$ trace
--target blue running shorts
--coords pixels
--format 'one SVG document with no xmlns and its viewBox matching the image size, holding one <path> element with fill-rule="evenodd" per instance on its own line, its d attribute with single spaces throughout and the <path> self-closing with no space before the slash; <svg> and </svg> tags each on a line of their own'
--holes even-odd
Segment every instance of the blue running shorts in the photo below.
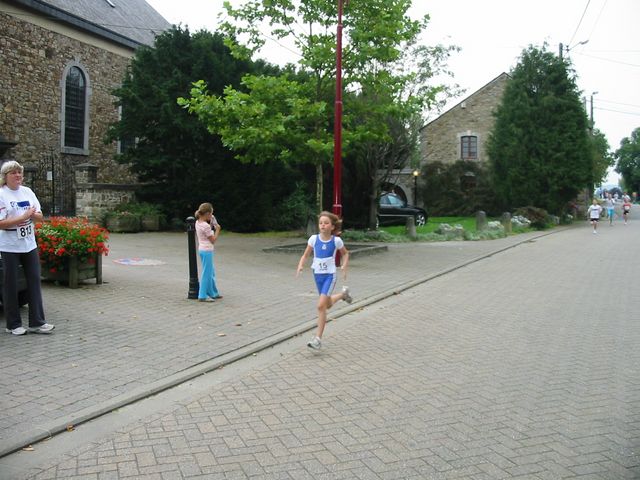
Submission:
<svg viewBox="0 0 640 480">
<path fill-rule="evenodd" d="M 324 274 L 315 274 L 314 272 L 314 277 L 318 291 L 319 295 L 325 295 L 330 296 L 334 289 L 336 282 L 337 277 L 336 273 Z"/>
</svg>

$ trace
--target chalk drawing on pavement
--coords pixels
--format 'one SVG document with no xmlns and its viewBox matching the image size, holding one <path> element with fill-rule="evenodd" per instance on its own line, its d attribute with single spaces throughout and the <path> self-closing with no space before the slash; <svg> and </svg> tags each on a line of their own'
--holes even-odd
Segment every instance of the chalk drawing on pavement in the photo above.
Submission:
<svg viewBox="0 0 640 480">
<path fill-rule="evenodd" d="M 112 261 L 118 264 L 130 266 L 150 266 L 163 265 L 167 262 L 162 261 L 153 259 L 136 257 L 130 258 L 121 258 Z"/>
</svg>

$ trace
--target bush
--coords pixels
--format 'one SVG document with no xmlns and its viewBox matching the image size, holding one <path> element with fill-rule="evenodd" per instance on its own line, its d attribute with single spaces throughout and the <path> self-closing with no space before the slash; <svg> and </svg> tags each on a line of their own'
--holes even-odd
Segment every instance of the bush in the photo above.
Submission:
<svg viewBox="0 0 640 480">
<path fill-rule="evenodd" d="M 294 230 L 305 226 L 308 218 L 314 214 L 313 202 L 305 188 L 304 183 L 298 181 L 293 192 L 281 202 L 273 212 L 266 224 L 267 229 L 272 230 Z"/>
<path fill-rule="evenodd" d="M 538 229 L 545 229 L 551 227 L 552 223 L 549 215 L 547 211 L 541 208 L 530 206 L 524 206 L 526 207 L 521 207 L 515 210 L 514 214 L 518 216 L 522 216 L 528 219 L 531 223 L 531 227 Z"/>
<path fill-rule="evenodd" d="M 128 202 L 117 205 L 114 209 L 113 208 L 114 212 L 128 212 L 132 214 L 141 216 L 148 215 L 161 215 L 161 211 L 160 208 L 150 203 L 144 202 Z"/>
<path fill-rule="evenodd" d="M 393 235 L 384 231 L 378 230 L 346 230 L 342 232 L 341 236 L 343 240 L 355 242 L 374 242 L 378 241 L 383 242 L 390 242 L 407 241 L 407 235 Z"/>
<path fill-rule="evenodd" d="M 112 210 L 106 211 L 101 219 L 101 224 L 107 226 L 110 219 L 126 217 L 133 217 L 137 218 L 138 223 L 142 223 L 143 218 L 148 217 L 157 217 L 159 221 L 157 227 L 165 227 L 166 225 L 165 217 L 160 208 L 151 203 L 143 202 L 126 202 L 117 205 Z"/>
<path fill-rule="evenodd" d="M 422 177 L 426 179 L 421 191 L 422 196 L 431 216 L 469 216 L 480 210 L 484 211 L 491 215 L 495 215 L 502 210 L 496 202 L 495 194 L 491 185 L 488 173 L 483 167 L 476 162 L 466 161 L 458 161 L 452 164 L 445 164 L 441 162 L 433 162 L 423 166 Z"/>
<path fill-rule="evenodd" d="M 564 225 L 572 224 L 574 220 L 574 216 L 573 215 L 569 213 L 564 213 L 560 219 L 560 223 Z"/>
</svg>

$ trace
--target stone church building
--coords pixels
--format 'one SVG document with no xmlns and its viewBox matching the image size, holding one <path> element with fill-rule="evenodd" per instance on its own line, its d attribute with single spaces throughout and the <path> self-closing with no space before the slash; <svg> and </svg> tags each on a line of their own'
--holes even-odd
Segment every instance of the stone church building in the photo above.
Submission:
<svg viewBox="0 0 640 480">
<path fill-rule="evenodd" d="M 25 166 L 25 184 L 32 187 L 42 203 L 45 214 L 75 214 L 76 172 L 80 169 L 89 172 L 85 180 L 109 184 L 130 183 L 134 180 L 126 167 L 114 161 L 114 156 L 126 145 L 126 141 L 104 143 L 109 125 L 119 119 L 119 113 L 112 91 L 120 85 L 131 59 L 138 48 L 153 45 L 155 36 L 170 28 L 170 24 L 144 0 L 0 0 L 0 142 L 10 150 L 3 157 L 15 159 Z"/>
</svg>

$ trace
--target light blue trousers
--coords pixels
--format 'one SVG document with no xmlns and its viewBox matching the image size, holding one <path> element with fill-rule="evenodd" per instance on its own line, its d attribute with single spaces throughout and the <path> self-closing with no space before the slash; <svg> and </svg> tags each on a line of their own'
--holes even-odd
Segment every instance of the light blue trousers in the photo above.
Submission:
<svg viewBox="0 0 640 480">
<path fill-rule="evenodd" d="M 205 299 L 208 297 L 215 298 L 219 296 L 219 293 L 216 286 L 215 278 L 214 255 L 214 251 L 199 251 L 202 268 L 202 273 L 200 281 L 198 299 Z"/>
</svg>

